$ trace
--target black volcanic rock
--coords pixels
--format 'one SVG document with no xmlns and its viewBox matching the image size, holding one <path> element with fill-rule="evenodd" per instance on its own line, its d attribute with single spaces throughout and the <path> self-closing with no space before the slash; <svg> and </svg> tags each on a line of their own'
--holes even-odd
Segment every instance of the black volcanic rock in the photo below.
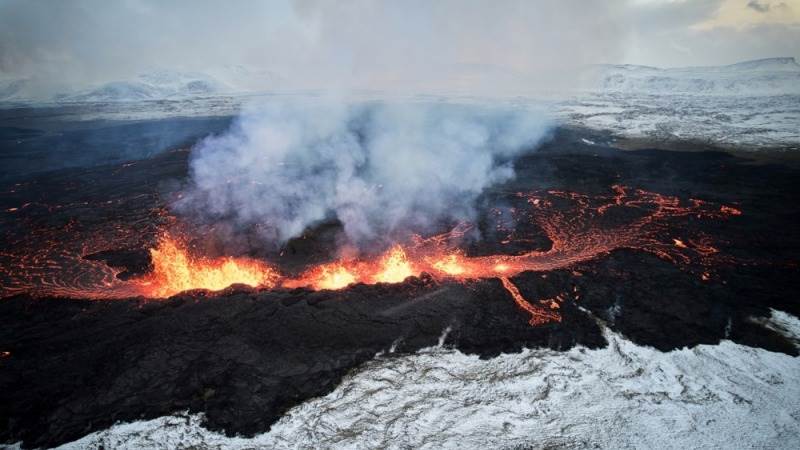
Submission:
<svg viewBox="0 0 800 450">
<path fill-rule="evenodd" d="M 464 283 L 438 283 L 426 278 L 411 278 L 402 284 L 357 285 L 342 291 L 313 292 L 304 290 L 265 292 L 231 290 L 224 295 L 184 294 L 165 301 L 85 301 L 15 297 L 0 302 L 0 342 L 12 355 L 0 361 L 0 419 L 5 424 L 0 439 L 7 441 L 22 440 L 28 445 L 50 445 L 75 439 L 90 431 L 112 425 L 115 421 L 157 417 L 179 410 L 205 411 L 208 427 L 231 433 L 251 434 L 267 430 L 286 409 L 306 399 L 330 392 L 349 370 L 393 347 L 397 353 L 406 353 L 437 344 L 444 335 L 444 343 L 485 358 L 530 347 L 548 346 L 562 351 L 578 344 L 593 348 L 606 345 L 599 328 L 592 319 L 571 305 L 564 307 L 563 322 L 540 327 L 529 326 L 527 313 L 518 308 L 497 280 Z"/>
<path fill-rule="evenodd" d="M 110 267 L 124 269 L 123 271 L 117 274 L 117 278 L 124 280 L 128 280 L 145 274 L 152 270 L 152 265 L 149 253 L 146 249 L 130 249 L 108 250 L 99 252 L 84 256 L 85 259 L 96 261 L 101 261 Z"/>
<path fill-rule="evenodd" d="M 346 373 L 381 352 L 409 353 L 440 342 L 485 358 L 530 347 L 567 349 L 577 344 L 595 348 L 606 344 L 598 322 L 634 341 L 663 351 L 726 340 L 794 355 L 798 351 L 789 341 L 752 320 L 768 316 L 773 308 L 800 316 L 800 231 L 799 227 L 800 165 L 782 158 L 782 164 L 715 151 L 698 151 L 689 143 L 684 151 L 621 151 L 607 146 L 583 144 L 581 137 L 608 142 L 586 131 L 562 128 L 541 148 L 515 161 L 516 179 L 483 193 L 478 206 L 485 214 L 477 225 L 483 240 L 467 244 L 471 255 L 547 250 L 552 243 L 534 222 L 508 224 L 504 210 L 526 207 L 518 191 L 566 190 L 589 195 L 607 195 L 615 183 L 678 197 L 685 203 L 693 198 L 737 207 L 743 214 L 721 221 L 682 216 L 665 223 L 659 238 L 667 243 L 679 235 L 710 236 L 718 252 L 711 267 L 694 262 L 679 264 L 640 250 L 621 248 L 559 270 L 521 273 L 512 280 L 529 302 L 559 297 L 562 322 L 530 327 L 528 314 L 519 308 L 497 279 L 460 283 L 438 282 L 424 276 L 393 285 L 358 285 L 339 291 L 229 289 L 221 293 L 191 292 L 164 301 L 40 298 L 22 294 L 0 300 L 0 353 L 0 380 L 0 442 L 23 441 L 26 447 L 64 443 L 119 421 L 152 418 L 183 410 L 206 413 L 208 427 L 231 434 L 265 432 L 290 406 L 331 391 Z M 126 276 L 142 273 L 150 266 L 147 250 L 165 218 L 159 211 L 186 178 L 188 152 L 169 152 L 131 165 L 64 170 L 37 176 L 0 190 L 0 212 L 14 209 L 0 216 L 0 252 L 37 242 L 26 237 L 38 227 L 56 230 L 68 226 L 89 236 L 112 220 L 137 226 L 139 243 L 86 256 L 126 270 Z M 296 272 L 329 253 L 338 226 L 331 222 L 282 248 L 281 266 Z M 627 223 L 641 209 L 611 209 L 597 221 Z M 515 226 L 527 239 L 504 243 L 496 227 Z M 277 257 L 275 249 L 254 249 L 254 256 Z M 225 253 L 224 242 L 204 243 Z"/>
</svg>

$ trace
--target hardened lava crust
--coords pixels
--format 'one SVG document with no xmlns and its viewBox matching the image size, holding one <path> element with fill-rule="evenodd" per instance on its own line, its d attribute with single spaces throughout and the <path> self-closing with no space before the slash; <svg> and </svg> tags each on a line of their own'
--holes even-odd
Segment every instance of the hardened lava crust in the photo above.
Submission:
<svg viewBox="0 0 800 450">
<path fill-rule="evenodd" d="M 236 285 L 219 292 L 192 291 L 165 298 L 54 295 L 102 291 L 97 276 L 81 267 L 114 269 L 109 285 L 134 282 L 154 268 L 148 250 L 171 219 L 165 210 L 186 179 L 188 152 L 179 150 L 124 164 L 88 169 L 66 169 L 6 182 L 0 196 L 0 219 L 3 298 L 0 302 L 0 441 L 35 447 L 65 443 L 118 422 L 158 417 L 178 411 L 204 412 L 207 428 L 245 436 L 265 431 L 292 406 L 332 391 L 349 372 L 365 362 L 443 344 L 485 358 L 538 346 L 561 351 L 578 345 L 593 349 L 607 345 L 601 328 L 608 327 L 637 343 L 665 351 L 726 340 L 796 356 L 796 347 L 781 335 L 758 324 L 773 308 L 800 315 L 798 257 L 800 248 L 798 164 L 782 159 L 780 163 L 705 148 L 618 150 L 609 136 L 585 130 L 561 128 L 547 144 L 515 160 L 516 179 L 483 193 L 478 205 L 482 219 L 475 225 L 483 238 L 464 247 L 466 258 L 509 255 L 525 269 L 512 275 L 456 279 L 423 272 L 397 283 L 355 284 L 334 291 L 276 285 L 268 290 Z M 296 274 L 330 250 L 336 224 L 325 224 L 281 248 L 249 256 L 269 258 L 281 253 L 284 272 Z M 514 211 L 515 240 L 497 232 L 496 211 Z M 90 237 L 120 244 L 89 253 Z M 60 260 L 52 248 L 66 248 Z"/>
</svg>

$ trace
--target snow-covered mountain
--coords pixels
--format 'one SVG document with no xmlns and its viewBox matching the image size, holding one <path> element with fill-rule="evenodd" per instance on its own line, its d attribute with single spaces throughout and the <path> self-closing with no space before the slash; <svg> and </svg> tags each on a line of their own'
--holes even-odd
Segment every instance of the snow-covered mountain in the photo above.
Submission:
<svg viewBox="0 0 800 450">
<path fill-rule="evenodd" d="M 229 87 L 210 76 L 200 73 L 189 73 L 161 70 L 140 74 L 131 79 L 111 81 L 95 85 L 83 86 L 51 86 L 35 78 L 18 79 L 12 78 L 0 79 L 0 102 L 18 104 L 29 104 L 71 102 L 89 103 L 104 102 L 123 102 L 194 97 L 222 94 L 231 91 Z"/>
<path fill-rule="evenodd" d="M 35 78 L 17 78 L 4 75 L 0 72 L 0 109 L 5 104 L 11 105 L 18 104 L 33 104 L 51 100 L 51 92 L 68 91 L 70 88 L 62 84 L 54 85 L 43 80 Z"/>
<path fill-rule="evenodd" d="M 763 148 L 800 149 L 800 67 L 793 57 L 749 61 L 726 66 L 675 68 L 668 69 L 630 65 L 602 65 L 589 67 L 579 76 L 584 82 L 565 92 L 549 93 L 546 97 L 513 95 L 489 98 L 478 95 L 429 95 L 424 97 L 451 101 L 467 99 L 483 102 L 509 101 L 517 103 L 547 103 L 556 118 L 565 123 L 610 131 L 616 135 L 658 142 L 694 140 L 710 144 L 752 150 Z M 0 108 L 22 104 L 85 104 L 77 118 L 134 119 L 203 115 L 233 115 L 256 95 L 276 93 L 304 95 L 299 91 L 285 90 L 292 84 L 274 72 L 242 66 L 226 66 L 199 72 L 178 72 L 163 70 L 151 70 L 129 80 L 112 81 L 96 86 L 58 90 L 56 95 L 41 95 L 45 90 L 40 80 L 0 78 Z M 468 84 L 476 79 L 501 79 L 511 84 L 521 82 L 521 74 L 511 74 L 503 79 L 494 67 L 466 66 L 453 73 L 460 74 L 459 82 Z M 402 94 L 371 91 L 371 99 L 393 99 Z M 148 100 L 171 100 L 164 104 Z"/>
<path fill-rule="evenodd" d="M 608 131 L 626 138 L 645 139 L 644 144 L 663 144 L 670 141 L 695 141 L 713 145 L 749 150 L 765 148 L 800 149 L 800 67 L 793 57 L 755 60 L 725 66 L 674 68 L 668 69 L 631 65 L 601 65 L 592 67 L 582 74 L 585 89 L 558 103 L 554 109 L 559 117 L 567 123 Z"/>
<path fill-rule="evenodd" d="M 665 69 L 647 66 L 629 65 L 600 65 L 589 68 L 586 75 L 590 80 L 589 86 L 592 90 L 606 92 L 620 92 L 681 94 L 738 95 L 769 95 L 800 94 L 800 67 L 793 57 L 763 59 L 722 66 L 675 68 Z"/>
<path fill-rule="evenodd" d="M 47 86 L 40 80 L 33 78 L 24 79 L 16 78 L 0 78 L 0 103 L 28 104 L 51 103 L 87 103 L 132 102 L 152 100 L 183 100 L 246 93 L 262 92 L 278 86 L 281 78 L 272 72 L 240 66 L 224 66 L 201 72 L 185 72 L 161 69 L 149 70 L 129 79 L 117 80 L 86 86 Z"/>
<path fill-rule="evenodd" d="M 125 102 L 167 99 L 185 99 L 280 90 L 285 81 L 279 74 L 266 70 L 236 65 L 218 67 L 198 72 L 184 72 L 160 69 L 150 70 L 129 79 L 115 80 L 90 86 L 52 87 L 45 89 L 43 81 L 34 78 L 26 79 L 0 77 L 0 103 L 80 102 L 84 103 L 107 102 Z M 634 65 L 599 65 L 588 67 L 580 74 L 581 88 L 571 93 L 632 94 L 697 95 L 741 95 L 752 96 L 800 94 L 800 65 L 791 57 L 756 60 L 725 66 L 674 68 L 662 68 Z M 453 84 L 467 86 L 476 80 L 493 79 L 505 84 L 524 85 L 524 76 L 511 72 L 502 72 L 496 67 L 467 65 L 453 69 Z"/>
<path fill-rule="evenodd" d="M 81 90 L 77 92 L 57 94 L 53 99 L 62 102 L 107 102 L 130 101 L 152 100 L 206 96 L 225 93 L 231 90 L 226 85 L 207 75 L 202 73 L 179 72 L 163 70 L 156 70 L 141 74 L 131 80 L 113 81 Z"/>
</svg>

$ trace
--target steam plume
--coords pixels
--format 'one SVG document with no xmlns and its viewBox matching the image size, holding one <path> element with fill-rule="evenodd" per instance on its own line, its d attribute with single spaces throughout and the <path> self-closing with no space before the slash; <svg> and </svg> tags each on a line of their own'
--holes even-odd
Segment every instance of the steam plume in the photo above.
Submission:
<svg viewBox="0 0 800 450">
<path fill-rule="evenodd" d="M 339 219 L 349 242 L 358 246 L 386 239 L 401 239 L 411 232 L 425 232 L 445 222 L 473 219 L 474 202 L 484 188 L 511 178 L 515 174 L 509 159 L 520 152 L 533 149 L 547 134 L 550 125 L 540 112 L 519 108 L 482 107 L 471 105 L 407 103 L 356 103 L 281 101 L 250 108 L 241 115 L 228 132 L 202 140 L 194 149 L 191 166 L 193 188 L 180 204 L 180 209 L 197 211 L 206 219 L 229 220 L 240 226 L 258 225 L 266 229 L 265 238 L 281 243 L 300 234 L 308 227 L 325 220 Z"/>
</svg>

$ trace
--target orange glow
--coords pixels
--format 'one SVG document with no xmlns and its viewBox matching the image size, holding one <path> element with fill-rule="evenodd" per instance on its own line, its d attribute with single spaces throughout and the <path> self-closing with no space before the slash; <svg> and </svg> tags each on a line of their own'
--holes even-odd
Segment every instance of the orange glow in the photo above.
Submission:
<svg viewBox="0 0 800 450">
<path fill-rule="evenodd" d="M 410 276 L 414 275 L 411 264 L 405 252 L 401 246 L 396 245 L 382 258 L 381 265 L 381 269 L 374 277 L 374 282 L 395 283 L 401 282 Z"/>
<path fill-rule="evenodd" d="M 400 283 L 408 277 L 427 273 L 434 277 L 463 279 L 508 278 L 525 271 L 545 272 L 557 269 L 573 269 L 575 264 L 594 259 L 621 247 L 649 252 L 680 266 L 694 261 L 707 271 L 726 257 L 709 236 L 684 233 L 679 240 L 667 233 L 688 217 L 722 219 L 741 214 L 738 209 L 699 200 L 683 201 L 679 198 L 615 185 L 606 195 L 590 195 L 556 190 L 515 193 L 517 199 L 528 203 L 529 207 L 514 209 L 515 219 L 521 223 L 535 223 L 536 236 L 517 228 L 498 239 L 499 243 L 539 241 L 543 232 L 550 242 L 549 247 L 511 254 L 468 255 L 461 249 L 474 226 L 463 222 L 447 232 L 427 237 L 415 236 L 374 257 L 350 253 L 348 257 L 308 267 L 299 275 L 281 274 L 269 263 L 248 258 L 211 258 L 189 252 L 183 244 L 185 229 L 164 210 L 155 212 L 153 219 L 143 223 L 163 223 L 172 234 L 164 236 L 151 251 L 153 272 L 135 280 L 123 280 L 116 277 L 120 270 L 84 256 L 114 248 L 138 248 L 143 234 L 157 231 L 154 227 L 144 230 L 119 222 L 108 222 L 102 230 L 84 231 L 77 221 L 63 226 L 41 229 L 13 242 L 14 251 L 0 253 L 0 296 L 26 292 L 35 294 L 83 298 L 124 298 L 139 295 L 156 298 L 168 297 L 184 290 L 198 289 L 219 290 L 234 284 L 271 288 L 341 289 L 356 283 Z M 600 220 L 618 209 L 639 211 L 628 218 L 618 217 L 614 221 Z M 539 309 L 552 310 L 559 302 L 545 304 L 541 300 L 533 303 Z"/>
<path fill-rule="evenodd" d="M 719 208 L 721 212 L 729 215 L 737 216 L 742 215 L 742 211 L 736 208 L 728 206 L 723 205 Z"/>
<path fill-rule="evenodd" d="M 399 283 L 411 276 L 417 276 L 425 272 L 434 276 L 464 278 L 508 278 L 526 270 L 545 271 L 566 267 L 623 246 L 645 249 L 673 262 L 688 261 L 688 256 L 674 249 L 695 251 L 700 257 L 707 258 L 714 253 L 705 241 L 673 239 L 668 248 L 642 230 L 661 218 L 699 214 L 693 210 L 708 211 L 706 202 L 694 201 L 691 207 L 681 206 L 679 199 L 641 191 L 631 194 L 625 187 L 615 186 L 612 197 L 604 198 L 592 209 L 590 197 L 571 192 L 547 191 L 549 198 L 545 200 L 534 194 L 518 193 L 534 206 L 530 218 L 540 225 L 552 242 L 552 249 L 512 255 L 467 256 L 457 246 L 471 227 L 467 224 L 461 224 L 448 232 L 426 238 L 416 236 L 406 246 L 396 245 L 376 258 L 349 258 L 310 267 L 297 277 L 281 275 L 265 263 L 247 259 L 192 260 L 188 254 L 172 240 L 163 241 L 151 251 L 155 271 L 142 282 L 145 295 L 165 297 L 184 290 L 203 288 L 217 291 L 237 282 L 253 286 L 336 290 L 357 283 Z M 625 226 L 600 232 L 592 225 L 591 214 L 603 214 L 611 208 L 627 205 L 636 209 L 644 204 L 654 209 L 649 215 Z M 553 321 L 552 311 L 558 308 L 559 301 L 522 302 L 509 287 L 510 280 L 502 283 L 521 306 L 537 318 L 538 323 Z M 550 211 L 551 199 L 558 198 L 574 202 L 583 221 L 570 219 Z M 718 214 L 736 214 L 717 209 Z"/>
<path fill-rule="evenodd" d="M 529 302 L 524 298 L 517 287 L 506 277 L 499 277 L 503 286 L 512 297 L 516 304 L 522 309 L 528 312 L 531 316 L 529 324 L 533 326 L 541 325 L 553 322 L 561 322 L 561 315 L 555 310 L 560 308 L 558 301 L 562 301 L 560 297 L 556 297 L 556 299 L 548 299 L 538 302 L 545 304 L 543 306 Z"/>
<path fill-rule="evenodd" d="M 214 259 L 200 258 L 193 258 L 181 243 L 166 234 L 160 240 L 157 247 L 150 250 L 153 268 L 152 273 L 139 282 L 145 295 L 156 297 L 167 297 L 183 291 L 194 289 L 204 289 L 214 291 L 221 290 L 234 284 L 242 284 L 254 287 L 273 287 L 278 277 L 277 272 L 266 264 L 252 259 L 227 257 Z"/>
<path fill-rule="evenodd" d="M 494 266 L 494 270 L 501 273 L 505 272 L 509 270 L 509 266 L 507 264 L 501 263 L 499 263 Z"/>
<path fill-rule="evenodd" d="M 459 254 L 450 254 L 438 259 L 435 259 L 431 265 L 435 269 L 448 275 L 455 276 L 465 275 L 466 270 L 463 260 Z"/>
<path fill-rule="evenodd" d="M 318 290 L 325 289 L 340 289 L 356 282 L 356 276 L 341 263 L 334 263 L 321 266 L 314 271 L 313 280 L 311 286 Z"/>
</svg>

